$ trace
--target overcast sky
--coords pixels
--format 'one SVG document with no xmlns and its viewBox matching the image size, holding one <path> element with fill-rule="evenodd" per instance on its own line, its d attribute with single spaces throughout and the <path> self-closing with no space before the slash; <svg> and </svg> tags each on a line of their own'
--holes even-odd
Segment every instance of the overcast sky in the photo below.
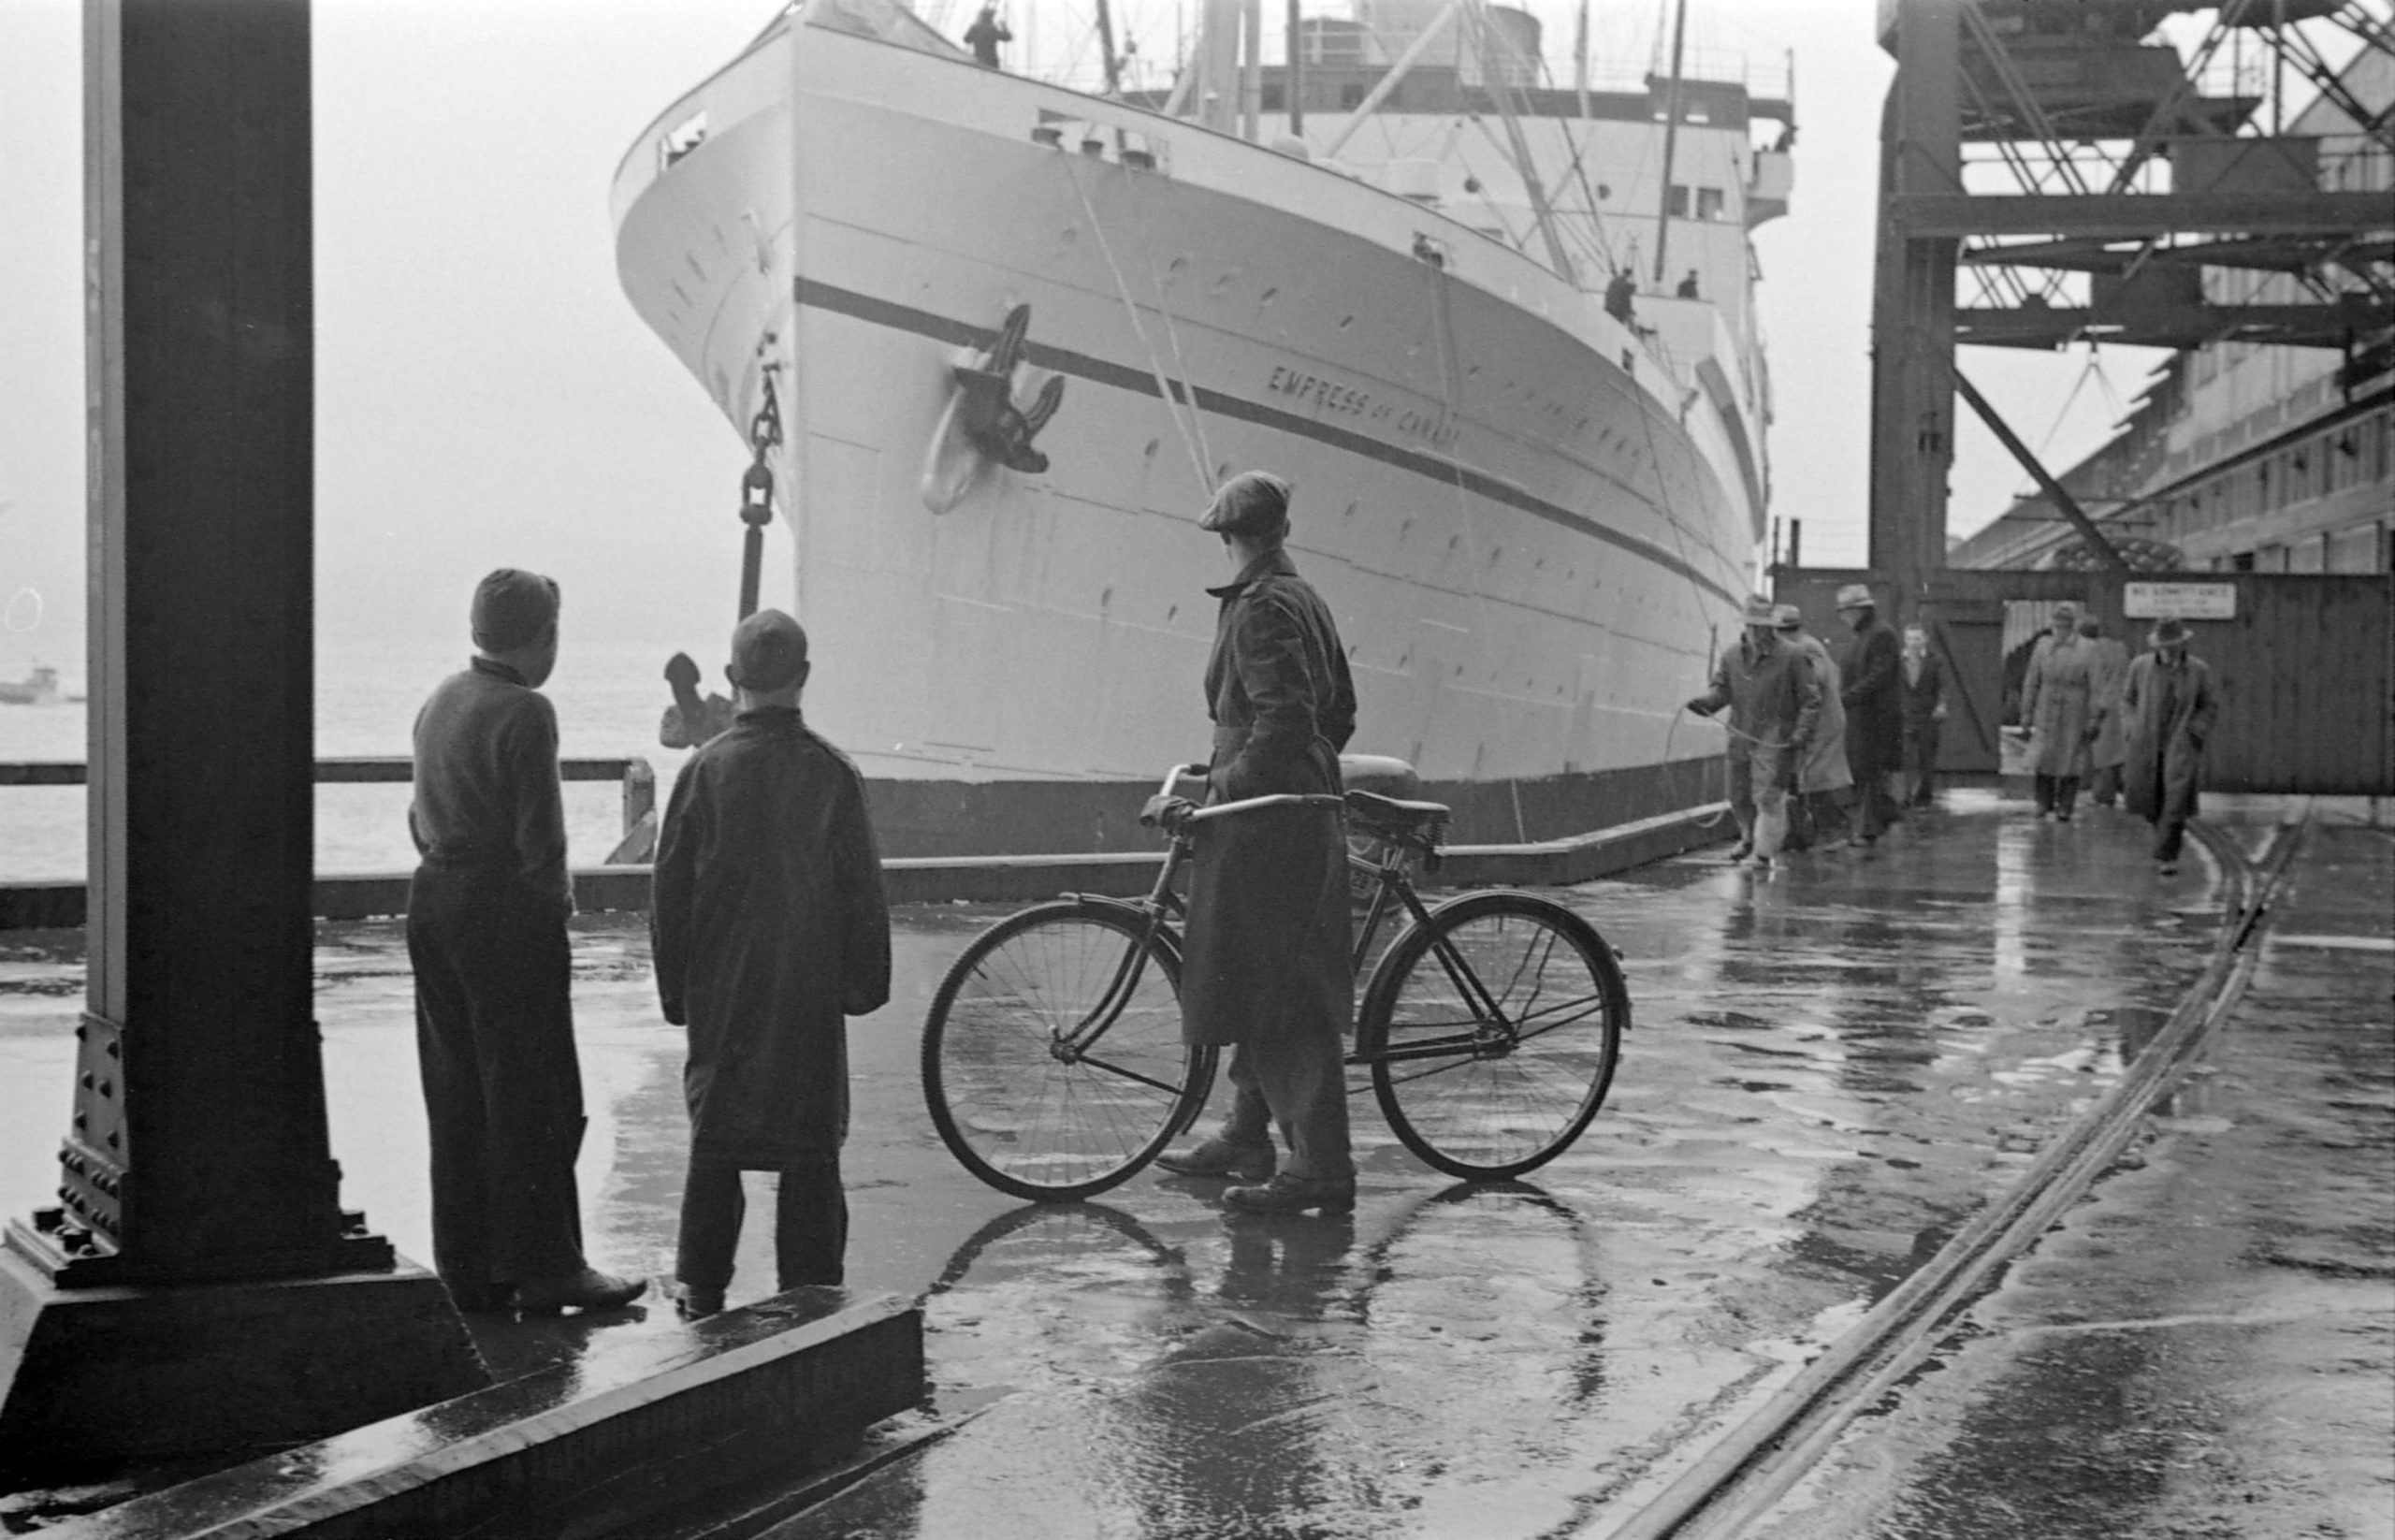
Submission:
<svg viewBox="0 0 2395 1540">
<path fill-rule="evenodd" d="M 735 53 L 778 9 L 776 0 L 316 0 L 319 626 L 333 638 L 449 632 L 475 575 L 506 562 L 557 573 L 585 615 L 617 614 L 633 632 L 692 611 L 729 618 L 737 580 L 739 438 L 625 302 L 615 277 L 606 189 L 617 160 L 649 119 Z M 1692 65 L 1745 60 L 1757 89 L 1776 89 L 1793 51 L 1799 135 L 1793 211 L 1757 238 L 1779 417 L 1771 437 L 1777 516 L 1803 519 L 1808 564 L 1859 564 L 1865 558 L 1868 326 L 1878 113 L 1893 64 L 1873 43 L 1874 0 L 1691 0 Z M 76 0 L 0 0 L 0 677 L 15 677 L 36 655 L 80 672 L 82 611 L 80 6 Z M 1973 354 L 1964 363 L 2021 432 L 2064 466 L 2101 441 L 2153 356 L 2114 352 L 2058 419 L 2086 356 Z M 2025 480 L 1992 440 L 1963 414 L 1952 529 L 1964 532 L 1997 513 Z M 1591 36 L 1608 74 L 1633 74 L 1653 46 L 1662 6 L 1597 3 Z M 1164 57 L 1188 12 L 1169 0 L 1132 0 L 1125 14 L 1150 57 Z M 1042 0 L 1034 29 L 1043 54 L 1083 46 L 1073 0 Z M 1567 83 L 1573 19 L 1567 0 L 1538 0 L 1550 62 Z M 789 587 L 790 545 L 777 523 L 768 551 L 768 598 Z M 971 7 L 949 0 L 951 33 Z"/>
</svg>

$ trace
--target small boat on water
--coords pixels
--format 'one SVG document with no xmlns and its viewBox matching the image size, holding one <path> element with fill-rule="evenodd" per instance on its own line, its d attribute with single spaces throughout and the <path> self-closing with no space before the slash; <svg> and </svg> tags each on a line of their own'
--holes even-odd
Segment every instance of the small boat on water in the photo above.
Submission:
<svg viewBox="0 0 2395 1540">
<path fill-rule="evenodd" d="M 57 670 L 53 666 L 35 664 L 24 680 L 15 682 L 0 681 L 0 704 L 22 705 L 49 705 L 60 699 Z"/>
<path fill-rule="evenodd" d="M 1793 109 L 1732 80 L 1651 76 L 1634 92 L 1543 85 L 1537 21 L 1489 0 L 1356 0 L 1356 19 L 1307 18 L 1300 71 L 1259 59 L 1255 0 L 1207 0 L 1199 40 L 1171 90 L 1085 92 L 983 67 L 896 0 L 797 0 L 737 59 L 662 113 L 626 155 L 613 187 L 618 271 L 632 304 L 754 445 L 753 474 L 795 532 L 798 611 L 820 653 L 807 714 L 867 775 L 887 855 L 1149 848 L 1132 819 L 1162 765 L 1206 741 L 1199 681 L 1213 627 L 1220 557 L 1195 524 L 1213 485 L 1247 466 L 1276 470 L 1296 487 L 1294 555 L 1340 616 L 1362 704 L 1353 750 L 1411 760 L 1464 841 L 1549 838 L 1718 796 L 1720 728 L 1684 716 L 1756 578 L 1767 513 L 1769 385 L 1754 303 L 1753 227 L 1787 211 Z"/>
</svg>

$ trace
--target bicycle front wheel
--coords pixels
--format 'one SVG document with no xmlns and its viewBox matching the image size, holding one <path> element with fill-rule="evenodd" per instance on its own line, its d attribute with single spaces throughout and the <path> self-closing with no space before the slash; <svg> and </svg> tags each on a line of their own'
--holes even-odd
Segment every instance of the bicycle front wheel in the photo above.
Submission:
<svg viewBox="0 0 2395 1540">
<path fill-rule="evenodd" d="M 1168 933 L 1151 937 L 1139 911 L 1092 901 L 1066 900 L 1011 915 L 977 939 L 951 968 L 936 995 L 923 1030 L 922 1068 L 928 1111 L 945 1144 L 974 1175 L 1001 1191 L 1038 1202 L 1079 1199 L 1115 1186 L 1148 1162 L 1201 1111 L 1214 1073 L 1216 1050 L 1183 1047 L 1178 1001 L 1179 953 Z"/>
<path fill-rule="evenodd" d="M 1534 1170 L 1565 1150 L 1594 1118 L 1611 1083 L 1629 1014 L 1627 987 L 1609 947 L 1586 922 L 1558 905 L 1523 893 L 1469 894 L 1442 906 L 1396 941 L 1370 980 L 1359 1022 L 1357 1059 L 1370 1064 L 1375 1095 L 1395 1134 L 1420 1158 L 1439 1170 L 1469 1179 L 1502 1179 Z"/>
</svg>

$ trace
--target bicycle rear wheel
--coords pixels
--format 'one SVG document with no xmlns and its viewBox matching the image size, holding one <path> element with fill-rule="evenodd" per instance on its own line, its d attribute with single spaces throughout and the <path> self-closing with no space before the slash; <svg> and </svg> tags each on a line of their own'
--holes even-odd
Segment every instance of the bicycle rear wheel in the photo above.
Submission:
<svg viewBox="0 0 2395 1540">
<path fill-rule="evenodd" d="M 1375 1095 L 1394 1132 L 1416 1155 L 1437 1170 L 1472 1180 L 1509 1177 L 1538 1168 L 1566 1149 L 1594 1118 L 1611 1083 L 1629 1015 L 1628 991 L 1610 949 L 1587 923 L 1556 904 L 1523 893 L 1473 893 L 1442 906 L 1399 938 L 1372 975 L 1359 1021 L 1357 1059 L 1370 1065 Z"/>
<path fill-rule="evenodd" d="M 1011 915 L 977 939 L 948 970 L 927 1016 L 922 1046 L 922 1071 L 928 1110 L 944 1143 L 975 1176 L 1009 1195 L 1041 1201 L 1080 1199 L 1117 1185 L 1148 1162 L 1201 1111 L 1214 1073 L 1216 1050 L 1183 1047 L 1178 1001 L 1179 954 L 1168 933 L 1149 937 L 1139 911 L 1094 901 L 1065 900 Z"/>
</svg>

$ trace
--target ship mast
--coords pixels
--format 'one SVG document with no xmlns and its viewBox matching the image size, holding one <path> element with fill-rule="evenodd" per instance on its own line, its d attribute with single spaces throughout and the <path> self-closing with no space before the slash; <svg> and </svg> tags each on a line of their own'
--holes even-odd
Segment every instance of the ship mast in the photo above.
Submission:
<svg viewBox="0 0 2395 1540">
<path fill-rule="evenodd" d="M 1121 95 L 1121 61 L 1116 51 L 1108 0 L 1096 0 L 1096 22 L 1101 48 L 1107 97 L 1112 98 Z"/>
<path fill-rule="evenodd" d="M 1585 121 L 1590 117 L 1589 49 L 1589 0 L 1581 0 L 1577 7 L 1575 47 L 1575 79 L 1579 118 Z"/>
<path fill-rule="evenodd" d="M 1574 267 L 1564 247 L 1517 114 L 1513 105 L 1511 69 L 1517 61 L 1524 64 L 1510 39 L 1491 22 L 1480 0 L 1472 0 L 1471 13 L 1484 78 L 1506 131 L 1508 141 L 1553 269 L 1567 283 L 1576 283 Z"/>
<path fill-rule="evenodd" d="M 1654 283 L 1660 287 L 1664 279 L 1676 132 L 1681 115 L 1680 84 L 1686 21 L 1687 0 L 1677 0 L 1669 78 L 1665 85 L 1666 128 L 1662 156 L 1662 184 L 1659 196 L 1659 225 L 1655 255 Z"/>
</svg>

